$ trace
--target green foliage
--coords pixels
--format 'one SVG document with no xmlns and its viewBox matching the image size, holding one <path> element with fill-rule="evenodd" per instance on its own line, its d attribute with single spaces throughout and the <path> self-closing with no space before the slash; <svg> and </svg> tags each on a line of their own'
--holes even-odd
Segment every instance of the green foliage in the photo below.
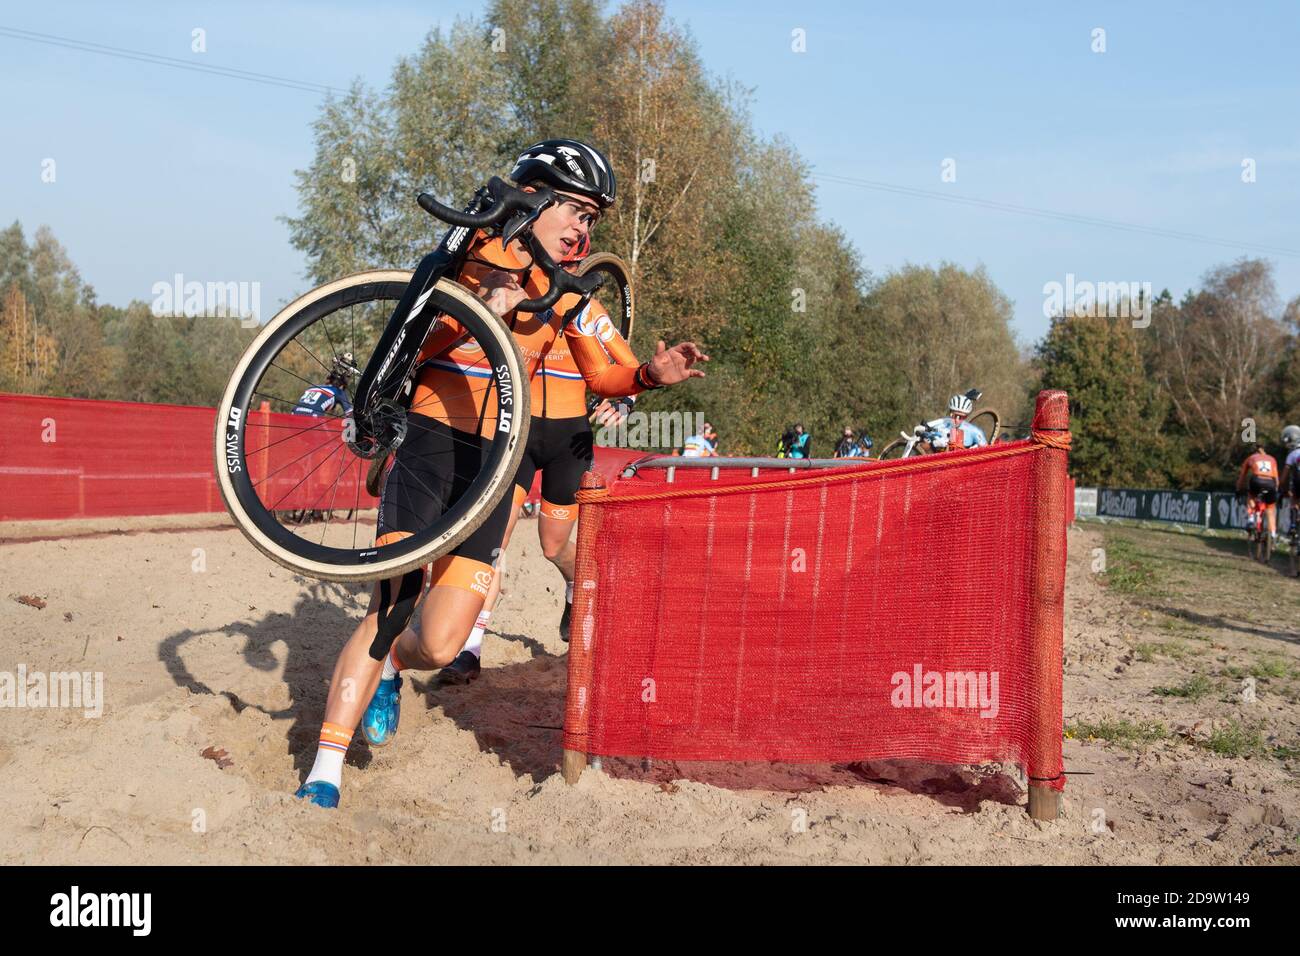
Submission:
<svg viewBox="0 0 1300 956">
<path fill-rule="evenodd" d="M 1079 484 L 1106 487 L 1160 486 L 1166 477 L 1160 467 L 1165 449 L 1160 427 L 1167 410 L 1157 387 L 1146 375 L 1130 319 L 1059 317 L 1054 320 L 1036 355 L 1043 388 L 1063 389 L 1069 394 L 1072 432 L 1071 471 Z"/>
<path fill-rule="evenodd" d="M 233 365 L 257 330 L 243 329 L 236 318 L 186 318 L 155 317 L 145 302 L 131 302 L 126 309 L 99 304 L 51 232 L 42 226 L 29 246 L 18 222 L 0 234 L 0 275 L 7 284 L 0 288 L 0 390 L 106 399 L 202 405 L 216 405 Z M 50 345 L 33 360 L 27 341 Z"/>
</svg>

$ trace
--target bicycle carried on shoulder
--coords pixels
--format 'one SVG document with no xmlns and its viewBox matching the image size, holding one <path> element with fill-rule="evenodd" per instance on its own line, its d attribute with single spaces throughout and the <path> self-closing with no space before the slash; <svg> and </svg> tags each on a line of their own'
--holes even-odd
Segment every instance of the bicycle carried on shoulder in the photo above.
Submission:
<svg viewBox="0 0 1300 956">
<path fill-rule="evenodd" d="M 532 223 L 557 197 L 548 186 L 527 193 L 494 176 L 461 212 L 422 192 L 417 202 L 428 213 L 452 226 L 414 270 L 370 270 L 347 276 L 305 293 L 274 316 L 241 356 L 218 405 L 215 432 L 216 470 L 223 500 L 240 530 L 268 557 L 291 570 L 330 581 L 363 581 L 390 577 L 419 567 L 450 551 L 480 526 L 509 488 L 525 447 L 530 418 L 529 391 L 524 361 L 511 330 L 478 296 L 456 281 L 478 229 L 508 245 L 518 237 L 551 282 L 545 294 L 519 303 L 516 310 L 533 313 L 549 311 L 566 293 L 580 296 L 575 315 L 612 276 L 620 299 L 619 323 L 629 334 L 634 311 L 628 271 L 616 257 L 603 255 L 578 275 L 557 266 L 531 233 Z M 481 353 L 485 361 L 473 373 L 491 379 L 479 407 L 454 416 L 453 428 L 494 435 L 485 454 L 456 455 L 455 468 L 465 469 L 466 489 L 429 525 L 401 540 L 376 547 L 361 529 L 363 473 L 392 457 L 392 468 L 405 468 L 395 453 L 412 428 L 424 427 L 410 412 L 418 357 L 429 333 L 444 316 L 460 326 L 456 348 Z M 293 421 L 291 396 L 345 352 L 369 356 L 363 369 L 350 368 L 356 383 L 351 417 Z M 284 519 L 286 512 L 350 510 L 353 520 L 306 527 Z M 340 486 L 352 488 L 351 500 L 337 501 Z"/>
<path fill-rule="evenodd" d="M 885 445 L 878 456 L 880 460 L 908 458 L 917 455 L 933 453 L 937 451 L 934 443 L 941 437 L 941 432 L 932 422 L 921 422 L 910 431 L 901 431 L 898 437 Z M 985 408 L 974 411 L 963 424 L 971 425 L 987 431 L 987 438 L 990 445 L 995 444 L 1001 432 L 1001 420 L 999 415 L 993 408 Z M 976 402 L 982 394 L 976 389 L 972 389 L 966 395 Z M 985 425 L 976 425 L 977 420 L 985 420 Z"/>
</svg>

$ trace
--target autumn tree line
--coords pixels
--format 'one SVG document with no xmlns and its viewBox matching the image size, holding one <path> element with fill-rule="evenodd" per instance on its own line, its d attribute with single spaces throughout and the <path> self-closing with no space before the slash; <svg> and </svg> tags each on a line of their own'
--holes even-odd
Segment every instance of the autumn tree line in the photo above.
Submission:
<svg viewBox="0 0 1300 956">
<path fill-rule="evenodd" d="M 506 173 L 520 148 L 548 135 L 587 139 L 607 152 L 619 177 L 619 199 L 595 231 L 594 248 L 620 254 L 633 270 L 639 304 L 632 347 L 647 356 L 658 339 L 700 341 L 712 358 L 703 381 L 643 397 L 642 410 L 702 412 L 719 428 L 724 454 L 770 453 L 786 425 L 798 418 L 815 436 L 814 454 L 827 455 L 843 426 L 867 429 L 880 447 L 902 428 L 943 413 L 948 395 L 976 385 L 1018 438 L 1024 434 L 1039 387 L 1065 388 L 1072 396 L 1072 470 L 1080 484 L 1195 488 L 1224 487 L 1243 455 L 1242 432 L 1252 422 L 1262 442 L 1275 447 L 1280 427 L 1300 416 L 1300 302 L 1279 303 L 1268 261 L 1242 260 L 1215 268 L 1178 303 L 1165 292 L 1147 304 L 1149 322 L 1061 315 L 1037 345 L 1020 342 L 1011 328 L 1012 304 L 981 268 L 913 265 L 874 275 L 839 228 L 817 217 L 811 171 L 790 141 L 759 136 L 749 118 L 747 91 L 708 72 L 691 37 L 652 0 L 634 0 L 609 13 L 595 0 L 495 0 L 484 16 L 429 33 L 418 50 L 398 61 L 383 91 L 358 83 L 325 103 L 313 125 L 314 157 L 297 175 L 299 212 L 285 220 L 313 285 L 366 268 L 412 268 L 435 244 L 442 228 L 413 202 L 420 190 L 459 206 L 489 177 Z M 233 318 L 156 316 L 143 300 L 122 308 L 99 303 L 49 229 L 38 229 L 29 243 L 18 222 L 0 233 L 0 391 L 214 405 L 237 357 L 255 332 Z"/>
</svg>

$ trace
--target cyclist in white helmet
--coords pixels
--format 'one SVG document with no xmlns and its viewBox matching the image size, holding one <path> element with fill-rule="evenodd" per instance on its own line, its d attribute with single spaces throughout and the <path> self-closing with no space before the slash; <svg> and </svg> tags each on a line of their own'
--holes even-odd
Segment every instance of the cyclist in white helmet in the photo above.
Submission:
<svg viewBox="0 0 1300 956">
<path fill-rule="evenodd" d="M 949 416 L 926 423 L 930 428 L 939 433 L 938 438 L 931 443 L 936 450 L 968 448 L 988 445 L 987 438 L 982 430 L 967 421 L 973 409 L 973 399 L 968 395 L 958 394 L 951 397 L 948 407 Z"/>
<path fill-rule="evenodd" d="M 1281 490 L 1283 496 L 1292 498 L 1293 511 L 1300 496 L 1300 488 L 1295 487 L 1300 484 L 1300 435 L 1300 426 L 1294 425 L 1288 425 L 1281 431 L 1281 440 L 1287 452 L 1281 478 Z"/>
</svg>

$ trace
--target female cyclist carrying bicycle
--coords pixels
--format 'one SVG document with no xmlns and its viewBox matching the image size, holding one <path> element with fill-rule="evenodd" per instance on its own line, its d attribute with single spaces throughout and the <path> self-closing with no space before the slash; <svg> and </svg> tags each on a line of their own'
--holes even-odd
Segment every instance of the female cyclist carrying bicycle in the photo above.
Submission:
<svg viewBox="0 0 1300 956">
<path fill-rule="evenodd" d="M 451 663 L 471 633 L 488 591 L 514 502 L 508 493 L 470 536 L 428 568 L 432 587 L 422 604 L 419 635 L 407 626 L 424 584 L 419 570 L 375 584 L 368 610 L 343 649 L 333 671 L 315 764 L 297 795 L 323 807 L 338 806 L 343 757 L 364 711 L 367 738 L 377 744 L 389 742 L 400 715 L 401 669 L 435 670 Z M 499 425 L 483 414 L 493 382 L 492 370 L 456 321 L 447 316 L 430 330 L 420 351 L 408 418 L 412 430 L 396 451 L 382 490 L 375 546 L 381 546 L 419 532 L 462 495 L 476 463 L 487 459 Z M 708 359 L 691 341 L 667 349 L 661 341 L 654 358 L 634 369 L 610 363 L 598 339 L 577 327 L 579 297 L 568 293 L 544 313 L 524 313 L 515 306 L 544 295 L 551 283 L 518 234 L 508 244 L 477 231 L 456 281 L 478 296 L 509 327 L 526 361 L 526 372 L 532 379 L 543 356 L 562 338 L 591 392 L 608 397 L 630 395 L 704 376 L 694 365 Z M 555 263 L 564 260 L 588 235 L 601 213 L 615 201 L 615 178 L 607 159 L 594 148 L 574 140 L 546 140 L 522 152 L 509 176 L 522 188 L 544 184 L 555 190 L 557 201 L 543 209 L 531 226 L 531 237 Z"/>
<path fill-rule="evenodd" d="M 535 476 L 541 474 L 541 503 L 536 527 L 543 556 L 557 568 L 565 583 L 564 606 L 559 626 L 561 638 L 567 643 L 572 606 L 576 552 L 572 532 L 580 512 L 576 499 L 582 475 L 592 467 L 594 442 L 583 376 L 566 341 L 559 339 L 543 357 L 530 381 L 532 418 L 525 452 L 514 481 L 512 510 L 489 592 L 466 643 L 455 659 L 438 674 L 441 685 L 462 685 L 478 678 L 481 668 L 482 641 L 500 594 L 506 552 L 520 514 L 520 506 L 530 492 Z M 600 303 L 594 299 L 572 322 L 580 334 L 598 339 L 610 362 L 635 370 L 641 364 Z M 614 425 L 628 414 L 635 400 L 631 396 L 600 401 L 590 412 L 601 425 Z M 561 263 L 566 270 L 578 272 L 591 250 L 589 232 Z M 590 261 L 599 265 L 600 256 Z"/>
</svg>

